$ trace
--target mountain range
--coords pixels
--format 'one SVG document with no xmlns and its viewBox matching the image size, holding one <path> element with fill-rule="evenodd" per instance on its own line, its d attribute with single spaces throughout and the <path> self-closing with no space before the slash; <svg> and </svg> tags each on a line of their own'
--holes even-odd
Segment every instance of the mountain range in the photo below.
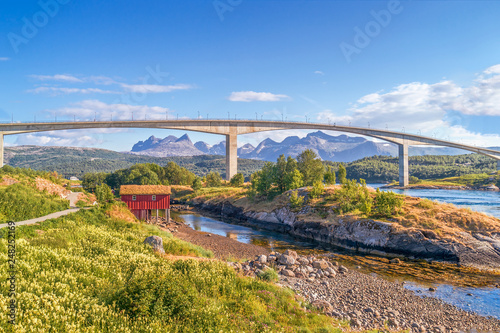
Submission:
<svg viewBox="0 0 500 333">
<path fill-rule="evenodd" d="M 361 137 L 352 137 L 345 135 L 332 136 L 320 131 L 307 134 L 303 139 L 296 136 L 289 136 L 279 143 L 269 138 L 259 143 L 256 147 L 248 143 L 238 148 L 238 157 L 241 158 L 268 161 L 275 161 L 282 154 L 295 157 L 306 149 L 312 149 L 323 160 L 339 162 L 349 162 L 366 157 L 377 155 L 397 156 L 398 150 L 395 144 L 384 142 L 374 142 Z M 152 136 L 144 141 L 140 141 L 133 146 L 130 153 L 158 157 L 209 155 L 225 155 L 225 140 L 212 146 L 206 142 L 200 141 L 193 144 L 188 135 L 185 134 L 179 138 L 171 135 L 163 139 Z M 454 155 L 467 153 L 462 150 L 445 147 L 410 147 L 409 155 Z"/>
</svg>

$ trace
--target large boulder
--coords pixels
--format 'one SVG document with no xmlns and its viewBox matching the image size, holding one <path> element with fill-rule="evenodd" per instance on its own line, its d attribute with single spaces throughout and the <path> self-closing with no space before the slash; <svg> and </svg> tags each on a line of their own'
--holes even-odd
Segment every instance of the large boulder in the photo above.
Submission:
<svg viewBox="0 0 500 333">
<path fill-rule="evenodd" d="M 294 265 L 296 263 L 294 258 L 291 256 L 283 254 L 283 255 L 280 256 L 278 261 L 282 264 L 287 266 Z"/>
<path fill-rule="evenodd" d="M 323 260 L 317 260 L 312 263 L 313 267 L 317 269 L 323 269 L 323 270 L 328 268 L 329 266 L 327 262 Z"/>
<path fill-rule="evenodd" d="M 166 253 L 165 252 L 163 246 L 163 241 L 161 237 L 157 236 L 149 236 L 144 240 L 144 244 L 147 244 L 151 246 L 156 253 L 156 251 L 162 254 Z"/>
<path fill-rule="evenodd" d="M 291 250 L 287 249 L 284 253 L 284 255 L 286 255 L 290 256 L 295 259 L 299 258 L 298 257 L 298 255 L 296 251 Z"/>
</svg>

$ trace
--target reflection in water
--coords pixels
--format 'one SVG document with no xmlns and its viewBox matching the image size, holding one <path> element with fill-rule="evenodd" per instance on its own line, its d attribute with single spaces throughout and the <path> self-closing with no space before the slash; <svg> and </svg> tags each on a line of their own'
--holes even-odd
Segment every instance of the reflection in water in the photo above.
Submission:
<svg viewBox="0 0 500 333">
<path fill-rule="evenodd" d="M 251 244 L 267 248 L 274 250 L 273 242 L 269 239 L 265 238 L 252 237 L 250 241 Z"/>
<path fill-rule="evenodd" d="M 452 265 L 445 266 L 441 264 L 427 262 L 423 260 L 413 261 L 404 261 L 399 265 L 389 265 L 386 258 L 360 254 L 334 247 L 324 246 L 283 234 L 227 223 L 203 216 L 190 214 L 178 215 L 190 226 L 196 230 L 212 233 L 232 238 L 244 243 L 248 243 L 264 247 L 276 251 L 283 252 L 287 249 L 292 249 L 303 255 L 325 255 L 333 258 L 343 264 L 351 266 L 361 266 L 363 271 L 367 273 L 374 273 L 394 279 L 414 282 L 404 285 L 413 290 L 427 290 L 430 283 L 438 289 L 431 295 L 467 310 L 471 310 L 483 315 L 491 315 L 500 319 L 500 288 L 456 287 L 445 284 L 435 284 L 436 278 L 446 276 L 448 281 L 467 281 L 475 285 L 482 284 L 500 283 L 497 276 L 484 276 L 482 283 L 475 272 Z M 465 295 L 473 293 L 474 297 Z"/>
<path fill-rule="evenodd" d="M 226 232 L 226 237 L 233 239 L 238 240 L 238 234 L 233 232 Z"/>
</svg>

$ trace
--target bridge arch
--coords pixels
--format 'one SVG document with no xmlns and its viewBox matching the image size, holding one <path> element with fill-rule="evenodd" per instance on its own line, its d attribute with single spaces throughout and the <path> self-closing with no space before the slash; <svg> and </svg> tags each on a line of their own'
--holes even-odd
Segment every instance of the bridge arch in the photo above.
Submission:
<svg viewBox="0 0 500 333">
<path fill-rule="evenodd" d="M 362 135 L 397 144 L 399 149 L 399 186 L 407 186 L 409 182 L 408 157 L 408 147 L 412 145 L 431 145 L 451 147 L 473 152 L 487 156 L 497 160 L 497 166 L 500 170 L 500 151 L 478 147 L 401 132 L 392 131 L 350 126 L 344 126 L 327 124 L 295 122 L 283 122 L 259 120 L 165 120 L 123 121 L 93 121 L 71 122 L 23 123 L 0 124 L 0 166 L 4 161 L 4 135 L 60 130 L 103 128 L 148 128 L 181 130 L 226 135 L 226 179 L 230 179 L 237 171 L 237 135 L 268 131 L 298 129 L 335 131 Z"/>
</svg>

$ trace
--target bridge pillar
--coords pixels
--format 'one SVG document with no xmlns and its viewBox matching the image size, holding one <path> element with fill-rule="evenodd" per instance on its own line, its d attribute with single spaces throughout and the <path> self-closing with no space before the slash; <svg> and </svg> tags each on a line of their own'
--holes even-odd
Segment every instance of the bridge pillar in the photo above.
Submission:
<svg viewBox="0 0 500 333">
<path fill-rule="evenodd" d="M 408 159 L 408 143 L 398 144 L 399 148 L 399 186 L 408 186 L 409 184 L 409 169 L 408 164 L 409 166 Z"/>
<path fill-rule="evenodd" d="M 226 180 L 230 180 L 237 172 L 237 135 L 235 132 L 236 128 L 231 128 L 231 133 L 226 136 Z"/>
<path fill-rule="evenodd" d="M 3 132 L 0 132 L 0 167 L 3 167 L 4 163 L 4 136 Z"/>
<path fill-rule="evenodd" d="M 500 170 L 500 160 L 497 160 L 497 170 Z"/>
</svg>

